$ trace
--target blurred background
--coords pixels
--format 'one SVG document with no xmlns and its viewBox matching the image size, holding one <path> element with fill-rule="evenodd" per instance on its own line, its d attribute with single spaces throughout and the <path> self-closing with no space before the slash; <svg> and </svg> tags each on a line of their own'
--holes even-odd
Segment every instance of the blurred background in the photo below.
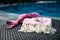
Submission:
<svg viewBox="0 0 60 40">
<path fill-rule="evenodd" d="M 49 17 L 55 19 L 59 19 L 60 21 L 60 1 L 58 0 L 0 0 L 0 19 L 6 20 L 4 19 L 8 20 L 7 19 L 11 19 L 12 18 L 13 20 L 14 16 L 16 20 L 17 16 L 21 15 L 20 14 L 32 12 L 37 12 L 41 15 L 45 17 Z M 9 18 L 7 18 L 7 17 L 8 17 Z"/>
<path fill-rule="evenodd" d="M 0 4 L 8 4 L 19 3 L 30 3 L 42 1 L 54 1 L 59 2 L 59 0 L 0 0 Z"/>
</svg>

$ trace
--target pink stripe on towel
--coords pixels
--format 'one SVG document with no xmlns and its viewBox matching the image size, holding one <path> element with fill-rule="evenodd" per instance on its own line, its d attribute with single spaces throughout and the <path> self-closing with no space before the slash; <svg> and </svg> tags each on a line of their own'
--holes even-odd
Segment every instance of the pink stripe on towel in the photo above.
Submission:
<svg viewBox="0 0 60 40">
<path fill-rule="evenodd" d="M 37 18 L 28 18 L 24 19 L 23 23 L 28 24 L 43 24 L 48 25 L 53 24 L 51 22 L 51 18 L 39 17 L 35 17 Z M 41 18 L 42 18 L 42 19 L 41 20 Z"/>
</svg>

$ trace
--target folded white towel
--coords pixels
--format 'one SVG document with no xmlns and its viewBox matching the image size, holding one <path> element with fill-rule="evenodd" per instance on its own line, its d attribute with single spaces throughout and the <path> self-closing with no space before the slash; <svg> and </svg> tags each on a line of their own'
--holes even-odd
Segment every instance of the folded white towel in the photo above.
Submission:
<svg viewBox="0 0 60 40">
<path fill-rule="evenodd" d="M 56 29 L 52 27 L 52 22 L 51 18 L 39 17 L 35 18 L 28 18 L 24 19 L 23 23 L 20 30 L 18 31 L 28 32 L 32 32 L 41 33 L 41 32 L 49 34 L 48 33 L 54 34 L 56 31 Z"/>
</svg>

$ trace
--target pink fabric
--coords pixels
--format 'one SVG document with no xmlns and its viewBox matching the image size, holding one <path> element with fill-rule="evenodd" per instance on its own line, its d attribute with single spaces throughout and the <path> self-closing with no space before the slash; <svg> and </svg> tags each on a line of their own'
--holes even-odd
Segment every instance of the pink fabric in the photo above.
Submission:
<svg viewBox="0 0 60 40">
<path fill-rule="evenodd" d="M 35 17 L 37 18 L 30 18 L 32 19 L 28 18 L 24 19 L 23 23 L 28 24 L 40 24 L 51 25 L 51 19 L 49 18 L 41 17 L 43 18 L 39 17 Z"/>
<path fill-rule="evenodd" d="M 31 12 L 33 13 L 24 14 L 18 15 L 20 16 L 16 19 L 18 20 L 13 21 L 15 20 L 10 20 L 9 22 L 9 20 L 6 22 L 8 26 L 7 28 L 10 29 L 15 27 L 19 25 L 19 23 L 24 22 L 22 21 L 26 18 L 33 18 L 40 17 L 40 15 L 36 12 Z"/>
</svg>

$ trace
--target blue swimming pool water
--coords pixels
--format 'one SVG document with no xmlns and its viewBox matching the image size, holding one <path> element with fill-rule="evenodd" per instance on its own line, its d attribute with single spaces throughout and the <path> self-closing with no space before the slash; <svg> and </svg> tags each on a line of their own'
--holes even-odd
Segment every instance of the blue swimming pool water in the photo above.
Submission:
<svg viewBox="0 0 60 40">
<path fill-rule="evenodd" d="M 43 16 L 51 16 L 56 17 L 60 17 L 60 6 L 56 6 L 58 5 L 55 3 L 48 3 L 50 4 L 46 3 L 45 4 L 35 3 L 31 3 L 29 4 L 19 4 L 12 6 L 14 5 L 4 7 L 0 7 L 0 10 L 10 13 L 23 14 L 24 13 L 33 12 L 37 12 Z M 5 14 L 6 14 L 6 13 L 5 12 Z"/>
</svg>

